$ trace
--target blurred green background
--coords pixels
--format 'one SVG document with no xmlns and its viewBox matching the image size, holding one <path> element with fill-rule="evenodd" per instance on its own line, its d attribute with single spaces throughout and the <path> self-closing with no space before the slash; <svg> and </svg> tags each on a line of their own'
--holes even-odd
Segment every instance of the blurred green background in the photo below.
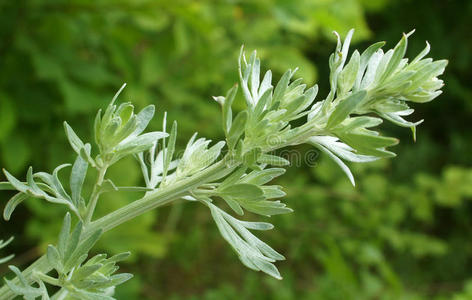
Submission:
<svg viewBox="0 0 472 300">
<path fill-rule="evenodd" d="M 249 50 L 258 49 L 264 68 L 271 68 L 277 77 L 288 68 L 299 67 L 297 74 L 309 84 L 320 84 L 320 98 L 328 92 L 328 57 L 335 45 L 332 29 L 344 34 L 355 27 L 354 47 L 363 49 L 372 42 L 383 40 L 392 48 L 403 33 L 416 28 L 407 53 L 411 58 L 423 48 L 427 39 L 432 45 L 431 57 L 450 59 L 444 78 L 444 94 L 432 103 L 417 107 L 416 118 L 426 120 L 418 129 L 418 142 L 413 143 L 410 131 L 385 124 L 381 130 L 401 138 L 397 158 L 366 165 L 351 164 L 359 185 L 354 189 L 334 164 L 322 156 L 313 167 L 293 167 L 276 183 L 286 187 L 286 202 L 296 213 L 270 218 L 277 229 L 260 236 L 288 258 L 278 265 L 285 280 L 279 281 L 245 268 L 219 234 L 207 210 L 194 203 L 179 204 L 145 215 L 105 235 L 98 248 L 111 254 L 133 249 L 132 258 L 122 268 L 136 277 L 116 290 L 119 299 L 472 299 L 472 133 L 470 126 L 472 107 L 472 1 L 386 0 L 332 0 L 194 1 L 30 0 L 14 1 L 2 0 L 0 4 L 0 165 L 22 179 L 29 164 L 36 170 L 51 171 L 57 164 L 73 161 L 73 152 L 68 146 L 61 124 L 66 119 L 84 140 L 90 140 L 93 119 L 98 108 L 104 107 L 124 81 L 128 85 L 121 97 L 122 101 L 132 100 L 140 109 L 150 103 L 156 104 L 159 113 L 151 128 L 160 129 L 163 111 L 168 111 L 168 119 L 178 119 L 181 148 L 194 131 L 214 140 L 222 138 L 219 107 L 209 96 L 224 94 L 237 80 L 237 56 L 242 43 Z M 14 264 L 24 267 L 42 253 L 48 243 L 54 243 L 64 212 L 62 207 L 29 200 L 14 213 L 12 221 L 0 223 L 0 239 L 15 234 L 16 240 L 6 251 L 16 253 Z M 131 158 L 121 162 L 109 172 L 118 184 L 127 185 L 140 183 L 140 170 Z M 100 214 L 133 201 L 136 195 L 114 195 L 99 202 Z M 0 209 L 12 194 L 2 191 Z M 3 265 L 0 274 L 7 272 Z"/>
</svg>

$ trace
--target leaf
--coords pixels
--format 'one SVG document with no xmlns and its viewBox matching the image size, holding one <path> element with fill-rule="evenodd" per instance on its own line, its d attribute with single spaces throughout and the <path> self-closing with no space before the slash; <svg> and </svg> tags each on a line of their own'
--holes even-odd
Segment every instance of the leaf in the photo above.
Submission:
<svg viewBox="0 0 472 300">
<path fill-rule="evenodd" d="M 94 232 L 87 238 L 83 241 L 78 244 L 78 245 L 73 251 L 70 256 L 68 256 L 65 260 L 64 269 L 68 271 L 69 270 L 73 267 L 77 265 L 86 258 L 88 253 L 93 246 L 98 240 L 102 234 L 102 230 L 101 229 Z"/>
<path fill-rule="evenodd" d="M 115 150 L 117 156 L 116 160 L 124 156 L 144 151 L 150 148 L 154 142 L 158 140 L 168 136 L 168 134 L 163 132 L 149 132 L 151 133 L 146 133 L 142 135 L 129 139 L 128 138 L 117 146 Z"/>
<path fill-rule="evenodd" d="M 241 182 L 248 183 L 259 186 L 264 184 L 285 173 L 285 169 L 281 168 L 268 168 L 270 169 L 266 169 L 259 171 L 254 171 L 250 173 L 242 178 Z"/>
<path fill-rule="evenodd" d="M 400 63 L 406 52 L 407 44 L 407 35 L 403 34 L 402 38 L 401 39 L 397 45 L 395 46 L 393 54 L 383 74 L 380 79 L 380 82 L 383 82 L 388 79 L 391 74 L 393 74 Z"/>
<path fill-rule="evenodd" d="M 239 183 L 226 187 L 222 189 L 218 189 L 218 194 L 223 198 L 227 197 L 233 200 L 258 201 L 263 199 L 263 192 L 257 185 L 245 183 Z"/>
<path fill-rule="evenodd" d="M 71 235 L 69 237 L 65 249 L 63 257 L 63 261 L 65 262 L 69 260 L 73 252 L 75 251 L 79 244 L 81 234 L 82 234 L 83 225 L 81 221 L 79 221 L 74 228 Z"/>
<path fill-rule="evenodd" d="M 241 207 L 238 202 L 229 197 L 223 197 L 223 198 L 225 201 L 230 207 L 233 211 L 239 215 L 243 215 L 244 213 L 243 209 Z"/>
<path fill-rule="evenodd" d="M 291 70 L 289 70 L 284 73 L 279 81 L 276 86 L 273 95 L 273 102 L 282 102 L 282 100 L 291 78 L 293 74 Z"/>
<path fill-rule="evenodd" d="M 279 201 L 272 201 L 264 200 L 262 201 L 251 201 L 253 202 L 245 201 L 241 201 L 240 204 L 247 210 L 254 213 L 265 216 L 269 216 L 290 213 L 294 211 L 289 208 L 283 203 Z"/>
<path fill-rule="evenodd" d="M 343 127 L 339 130 L 335 130 L 335 132 L 347 132 L 355 130 L 359 128 L 369 128 L 374 127 L 380 125 L 383 121 L 382 119 L 374 117 L 362 116 L 358 116 L 360 117 L 351 117 L 342 123 Z"/>
<path fill-rule="evenodd" d="M 27 185 L 23 183 L 17 179 L 7 171 L 4 168 L 3 171 L 7 179 L 10 183 L 11 185 L 15 187 L 15 189 L 23 193 L 27 193 L 29 189 L 28 185 Z"/>
<path fill-rule="evenodd" d="M 47 249 L 47 253 L 46 254 L 48 262 L 52 268 L 53 268 L 59 272 L 60 275 L 63 272 L 61 256 L 55 246 L 49 245 Z"/>
<path fill-rule="evenodd" d="M 66 134 L 67 137 L 70 144 L 74 151 L 78 154 L 80 154 L 80 150 L 84 147 L 84 143 L 82 141 L 77 135 L 74 131 L 68 124 L 65 120 L 64 122 L 64 126 Z"/>
<path fill-rule="evenodd" d="M 227 137 L 228 147 L 233 150 L 235 146 L 240 137 L 243 133 L 245 129 L 245 126 L 247 121 L 248 115 L 247 111 L 243 111 L 239 113 L 238 113 L 234 120 L 233 121 L 232 125 Z"/>
<path fill-rule="evenodd" d="M 42 297 L 42 300 L 50 300 L 48 295 L 47 290 L 43 282 L 39 280 L 37 280 L 39 287 L 37 288 L 30 286 L 28 282 L 21 272 L 17 267 L 13 266 L 9 266 L 10 270 L 12 270 L 15 274 L 19 280 L 19 284 L 16 284 L 9 280 L 5 279 L 5 282 L 10 289 L 17 295 L 21 295 L 27 300 L 34 300 L 38 297 Z"/>
<path fill-rule="evenodd" d="M 276 166 L 286 166 L 290 164 L 290 161 L 286 160 L 286 159 L 279 156 L 271 155 L 267 154 L 263 154 L 258 158 L 257 162 L 261 164 L 266 164 Z"/>
<path fill-rule="evenodd" d="M 313 145 L 329 156 L 341 169 L 346 175 L 349 179 L 353 186 L 355 186 L 355 181 L 353 176 L 350 170 L 347 165 L 343 164 L 345 163 L 335 155 L 333 153 L 323 146 L 317 143 L 313 143 Z"/>
<path fill-rule="evenodd" d="M 338 138 L 329 136 L 315 136 L 308 139 L 313 143 L 317 143 L 322 145 L 335 154 L 341 158 L 353 162 L 359 162 L 361 163 L 374 161 L 379 159 L 378 157 L 366 155 L 356 154 L 354 149 L 344 143 L 340 142 Z"/>
<path fill-rule="evenodd" d="M 4 209 L 3 216 L 6 221 L 9 221 L 11 217 L 11 215 L 17 206 L 29 197 L 27 194 L 21 192 L 16 194 L 7 202 L 7 203 Z"/>
<path fill-rule="evenodd" d="M 64 218 L 60 233 L 58 238 L 58 242 L 57 249 L 62 259 L 66 258 L 66 251 L 69 242 L 69 238 L 71 223 L 71 217 L 69 213 L 67 212 Z"/>
<path fill-rule="evenodd" d="M 390 157 L 394 157 L 395 153 L 388 151 L 383 148 L 390 146 L 398 144 L 398 139 L 388 137 L 384 137 L 372 134 L 358 133 L 349 133 L 347 134 L 339 134 L 340 137 L 344 142 L 363 154 L 375 156 L 383 158 Z"/>
<path fill-rule="evenodd" d="M 232 247 L 235 250 L 243 264 L 252 269 L 258 271 L 260 270 L 277 279 L 282 279 L 277 269 L 273 264 L 276 260 L 283 260 L 285 258 L 252 234 L 247 228 L 259 230 L 264 230 L 271 229 L 271 225 L 267 225 L 267 223 L 262 223 L 243 222 L 236 219 L 227 214 L 217 207 L 210 203 L 207 203 L 213 218 L 222 236 Z"/>
<path fill-rule="evenodd" d="M 247 166 L 252 168 L 256 168 L 257 167 L 256 163 L 262 152 L 261 148 L 260 147 L 256 147 L 245 153 L 243 157 L 243 163 Z"/>
<path fill-rule="evenodd" d="M 177 132 L 177 123 L 178 122 L 174 121 L 171 131 L 168 144 L 165 150 L 165 160 L 163 166 L 163 176 L 166 176 L 174 154 Z"/>
<path fill-rule="evenodd" d="M 143 109 L 136 115 L 136 119 L 137 123 L 135 131 L 133 133 L 134 136 L 136 136 L 143 132 L 148 125 L 150 121 L 153 117 L 155 112 L 155 106 L 153 105 L 148 105 Z"/>
<path fill-rule="evenodd" d="M 339 76 L 338 83 L 338 97 L 343 95 L 349 91 L 353 86 L 358 76 L 360 65 L 360 53 L 356 50 L 351 57 L 350 61 L 346 66 L 341 72 Z"/>
<path fill-rule="evenodd" d="M 286 194 L 283 190 L 282 192 L 282 187 L 277 185 L 272 185 L 270 186 L 261 186 L 262 191 L 263 190 L 265 199 L 269 199 L 280 198 L 286 196 Z"/>
<path fill-rule="evenodd" d="M 88 165 L 88 161 L 84 160 L 80 155 L 78 155 L 72 167 L 70 178 L 71 197 L 73 203 L 77 208 L 80 207 L 80 203 L 83 202 L 81 195 L 82 187 L 87 173 Z"/>
<path fill-rule="evenodd" d="M 16 190 L 16 188 L 9 182 L 0 182 L 0 190 Z"/>
<path fill-rule="evenodd" d="M 340 102 L 330 116 L 327 123 L 327 128 L 332 128 L 336 126 L 346 119 L 355 109 L 366 97 L 367 93 L 365 90 L 355 92 L 346 98 L 340 101 Z"/>
</svg>

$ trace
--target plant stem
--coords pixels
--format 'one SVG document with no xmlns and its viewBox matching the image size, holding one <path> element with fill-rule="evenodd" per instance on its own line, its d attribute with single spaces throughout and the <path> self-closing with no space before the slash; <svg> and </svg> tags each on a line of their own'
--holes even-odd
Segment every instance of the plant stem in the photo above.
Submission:
<svg viewBox="0 0 472 300">
<path fill-rule="evenodd" d="M 51 297 L 51 300 L 61 300 L 65 299 L 66 295 L 67 297 L 68 292 L 65 288 L 61 288 L 58 292 Z"/>
<path fill-rule="evenodd" d="M 110 230 L 146 212 L 169 203 L 186 195 L 195 188 L 203 184 L 211 182 L 226 175 L 237 167 L 235 164 L 230 167 L 227 166 L 228 155 L 221 160 L 204 170 L 203 170 L 192 176 L 166 186 L 165 188 L 149 193 L 142 198 L 135 201 L 97 220 L 84 225 L 84 230 L 81 239 L 85 239 L 98 229 L 105 231 Z M 44 255 L 23 271 L 23 276 L 31 282 L 33 270 L 46 274 L 52 270 L 45 255 Z M 13 299 L 16 295 L 5 285 L 0 288 L 0 300 Z M 92 193 L 98 200 L 98 187 L 102 181 L 106 171 L 106 167 L 105 170 L 100 172 L 99 177 Z M 14 278 L 12 283 L 19 283 L 18 278 Z M 93 215 L 93 210 L 88 209 L 88 214 L 91 210 L 91 215 Z M 93 205 L 90 201 L 89 208 Z"/>
<path fill-rule="evenodd" d="M 100 193 L 100 188 L 103 182 L 108 166 L 109 165 L 104 165 L 103 167 L 99 169 L 99 173 L 97 179 L 90 197 L 90 201 L 87 206 L 87 209 L 85 217 L 85 226 L 86 226 L 91 222 L 95 208 L 97 204 Z"/>
</svg>

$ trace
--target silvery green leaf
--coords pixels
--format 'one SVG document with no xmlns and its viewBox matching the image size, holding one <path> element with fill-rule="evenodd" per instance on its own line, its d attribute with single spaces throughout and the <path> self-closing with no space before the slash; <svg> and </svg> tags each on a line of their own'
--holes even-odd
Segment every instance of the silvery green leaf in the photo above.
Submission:
<svg viewBox="0 0 472 300">
<path fill-rule="evenodd" d="M 313 105 L 311 108 L 307 118 L 308 120 L 309 121 L 318 116 L 321 112 L 321 111 L 324 101 L 319 101 L 314 104 Z"/>
<path fill-rule="evenodd" d="M 244 201 L 242 200 L 238 203 L 245 209 L 253 213 L 265 216 L 269 216 L 290 213 L 294 211 L 289 208 L 283 203 L 279 201 L 270 201 L 266 200 L 256 201 Z"/>
<path fill-rule="evenodd" d="M 94 292 L 90 292 L 86 290 L 79 289 L 75 291 L 71 294 L 77 299 L 90 300 L 114 300 L 116 299 L 112 297 L 104 294 L 102 293 Z"/>
<path fill-rule="evenodd" d="M 121 126 L 121 119 L 117 117 L 113 117 L 108 124 L 106 124 L 103 132 L 102 139 L 104 145 L 108 148 L 110 148 L 114 146 L 113 139 L 118 130 Z"/>
<path fill-rule="evenodd" d="M 362 79 L 367 66 L 371 58 L 381 47 L 385 45 L 385 42 L 378 42 L 368 47 L 362 54 L 360 58 L 360 62 L 358 74 L 360 75 L 356 78 L 356 82 L 354 86 L 353 91 L 355 91 L 359 89 L 361 82 Z"/>
<path fill-rule="evenodd" d="M 411 61 L 411 65 L 413 65 L 415 64 L 422 59 L 429 53 L 430 49 L 430 45 L 426 40 L 426 45 L 424 49 Z"/>
<path fill-rule="evenodd" d="M 447 66 L 448 62 L 447 60 L 438 60 L 440 61 L 435 61 L 428 64 L 422 68 L 418 70 L 412 78 L 412 85 L 407 90 L 413 91 L 421 86 L 423 83 L 432 78 L 441 75 L 444 71 L 445 67 Z M 408 100 L 422 103 L 428 101 L 416 101 L 410 98 Z"/>
<path fill-rule="evenodd" d="M 5 257 L 1 258 L 0 259 L 0 264 L 2 264 L 11 260 L 11 259 L 16 255 L 12 254 Z"/>
<path fill-rule="evenodd" d="M 281 198 L 286 196 L 286 193 L 283 191 L 281 186 L 273 185 L 269 186 L 261 186 L 262 191 L 263 189 L 264 196 L 266 199 L 270 199 Z"/>
<path fill-rule="evenodd" d="M 112 192 L 113 191 L 118 191 L 118 189 L 114 183 L 109 179 L 105 179 L 101 185 L 100 188 L 100 193 Z"/>
<path fill-rule="evenodd" d="M 360 128 L 367 128 L 374 127 L 379 125 L 383 122 L 382 119 L 374 117 L 363 116 L 360 116 L 356 117 L 351 117 L 345 120 L 342 124 L 343 125 L 342 130 L 343 132 L 347 132 Z"/>
<path fill-rule="evenodd" d="M 251 66 L 251 72 L 250 76 L 251 82 L 251 93 L 253 96 L 254 101 L 255 99 L 256 104 L 259 97 L 258 93 L 260 80 L 260 61 L 257 57 L 256 55 L 256 51 L 254 51 L 251 56 L 250 62 Z"/>
<path fill-rule="evenodd" d="M 134 107 L 131 102 L 127 102 L 119 105 L 115 113 L 117 115 L 119 115 L 120 119 L 121 119 L 123 124 L 127 123 L 131 118 L 134 114 Z"/>
<path fill-rule="evenodd" d="M 236 201 L 240 200 L 251 201 L 259 201 L 264 199 L 263 192 L 261 188 L 254 184 L 243 183 L 234 184 L 217 190 L 219 196 L 225 198 L 229 198 Z"/>
<path fill-rule="evenodd" d="M 350 170 L 346 164 L 340 159 L 325 147 L 317 143 L 313 143 L 313 145 L 325 153 L 340 167 L 342 171 L 346 174 L 353 186 L 355 186 L 355 181 L 353 176 Z"/>
<path fill-rule="evenodd" d="M 91 145 L 88 143 L 85 144 L 85 145 L 80 151 L 79 155 L 85 160 L 93 167 L 101 166 L 100 162 L 101 162 L 99 158 L 97 156 L 97 160 L 92 159 L 91 154 Z"/>
<path fill-rule="evenodd" d="M 80 155 L 78 155 L 72 167 L 70 178 L 71 198 L 73 203 L 75 207 L 80 207 L 80 203 L 84 201 L 81 196 L 82 187 L 87 173 L 88 165 L 88 161 L 84 160 Z"/>
<path fill-rule="evenodd" d="M 260 270 L 278 279 L 281 279 L 280 273 L 272 263 L 278 260 L 283 260 L 284 257 L 253 235 L 247 228 L 269 229 L 270 226 L 258 224 L 250 224 L 250 222 L 242 222 L 230 216 L 217 207 L 210 203 L 207 203 L 212 215 L 219 230 L 224 239 L 230 244 L 237 253 L 241 261 L 248 267 L 255 270 Z"/>
<path fill-rule="evenodd" d="M 69 213 L 67 212 L 65 216 L 63 221 L 63 225 L 62 225 L 58 240 L 57 249 L 62 259 L 66 258 L 66 250 L 69 242 L 69 238 L 71 223 L 71 217 Z"/>
<path fill-rule="evenodd" d="M 57 193 L 61 198 L 66 200 L 71 201 L 70 197 L 66 192 L 63 186 L 58 177 L 58 172 L 63 168 L 71 166 L 70 164 L 62 164 L 54 169 L 52 175 L 51 182 L 52 180 L 52 186 L 51 186 Z"/>
<path fill-rule="evenodd" d="M 351 147 L 339 141 L 338 137 L 326 136 L 316 136 L 309 138 L 310 143 L 317 143 L 325 147 L 339 157 L 345 160 L 353 162 L 359 162 L 361 163 L 374 161 L 379 159 L 378 157 L 366 155 L 357 154 L 355 150 Z"/>
<path fill-rule="evenodd" d="M 338 97 L 343 95 L 352 89 L 358 75 L 360 64 L 360 54 L 356 49 L 353 53 L 349 62 L 339 75 L 338 82 Z"/>
<path fill-rule="evenodd" d="M 166 176 L 171 164 L 175 149 L 176 138 L 177 134 L 177 123 L 175 120 L 171 129 L 168 145 L 167 146 L 163 153 L 165 153 L 165 160 L 163 164 L 162 170 L 163 176 Z"/>
<path fill-rule="evenodd" d="M 260 117 L 266 107 L 270 105 L 272 101 L 272 87 L 270 87 L 264 91 L 255 107 L 252 115 L 256 118 Z"/>
<path fill-rule="evenodd" d="M 16 190 L 16 188 L 9 182 L 0 182 L 0 190 Z"/>
<path fill-rule="evenodd" d="M 369 60 L 367 67 L 367 69 L 363 78 L 360 85 L 360 89 L 366 89 L 370 87 L 374 80 L 378 66 L 381 60 L 384 55 L 382 49 L 380 49 L 374 53 Z"/>
<path fill-rule="evenodd" d="M 60 273 L 62 273 L 63 272 L 62 261 L 61 257 L 57 248 L 52 245 L 49 245 L 47 249 L 47 253 L 46 254 L 48 262 L 52 268 L 53 268 L 59 272 Z"/>
<path fill-rule="evenodd" d="M 247 111 L 243 111 L 239 113 L 238 113 L 233 121 L 232 125 L 227 137 L 228 147 L 233 150 L 235 146 L 245 129 L 245 126 L 247 121 L 248 115 Z"/>
<path fill-rule="evenodd" d="M 407 109 L 407 110 L 391 112 L 381 113 L 379 111 L 379 115 L 384 118 L 394 123 L 399 126 L 404 127 L 413 127 L 419 125 L 425 120 L 421 120 L 416 122 L 409 122 L 402 118 L 402 116 L 407 116 L 411 114 L 415 110 L 411 109 Z"/>
<path fill-rule="evenodd" d="M 383 82 L 389 78 L 389 76 L 393 74 L 396 70 L 404 56 L 406 52 L 408 35 L 404 34 L 403 35 L 401 39 L 398 44 L 394 48 L 392 56 L 384 72 L 380 78 L 380 82 Z"/>
<path fill-rule="evenodd" d="M 134 132 L 136 131 L 138 125 L 138 121 L 136 116 L 133 115 L 124 125 L 120 123 L 120 127 L 116 130 L 114 132 L 108 143 L 111 145 L 116 145 Z"/>
<path fill-rule="evenodd" d="M 331 114 L 328 120 L 327 125 L 328 128 L 332 128 L 336 126 L 345 120 L 366 97 L 367 93 L 364 89 L 359 91 L 355 92 L 350 95 L 344 99 L 342 99 Z"/>
<path fill-rule="evenodd" d="M 128 258 L 131 254 L 131 252 L 127 251 L 129 252 L 125 252 L 117 254 L 107 259 L 107 262 L 119 262 L 124 260 Z"/>
<path fill-rule="evenodd" d="M 93 246 L 98 240 L 102 234 L 102 230 L 98 230 L 91 234 L 88 238 L 78 243 L 78 245 L 73 251 L 65 260 L 64 266 L 64 270 L 70 271 L 74 266 L 79 265 L 83 259 L 84 255 L 86 259 L 88 253 Z"/>
<path fill-rule="evenodd" d="M 74 131 L 68 124 L 67 122 L 64 122 L 64 126 L 66 134 L 66 135 L 71 146 L 76 153 L 79 154 L 81 149 L 84 147 L 84 143 L 82 141 L 77 135 Z"/>
<path fill-rule="evenodd" d="M 137 123 L 135 131 L 133 133 L 134 137 L 142 133 L 148 125 L 150 121 L 153 117 L 155 112 L 155 106 L 153 105 L 148 105 L 137 114 L 136 117 Z"/>
<path fill-rule="evenodd" d="M 27 193 L 29 189 L 28 185 L 27 185 L 23 183 L 17 179 L 6 170 L 4 168 L 3 171 L 7 179 L 14 188 L 19 191 L 23 193 Z"/>
<path fill-rule="evenodd" d="M 260 186 L 269 182 L 275 178 L 285 173 L 285 169 L 281 168 L 268 168 L 270 169 L 266 169 L 258 171 L 253 171 L 247 175 L 242 178 L 241 181 L 243 183 L 250 183 L 255 185 Z"/>
<path fill-rule="evenodd" d="M 38 186 L 34 180 L 33 177 L 33 170 L 31 166 L 28 168 L 27 175 L 27 183 L 32 193 L 37 194 L 41 194 L 42 192 L 42 191 Z"/>
<path fill-rule="evenodd" d="M 390 49 L 383 55 L 381 60 L 380 60 L 376 70 L 374 81 L 375 84 L 380 84 L 381 82 L 381 78 L 382 78 L 391 59 L 393 55 L 394 50 L 392 49 Z"/>
<path fill-rule="evenodd" d="M 124 156 L 133 154 L 141 152 L 148 149 L 152 146 L 154 142 L 160 139 L 168 136 L 168 134 L 163 132 L 149 132 L 131 139 L 127 139 L 118 145 L 115 149 L 116 154 L 118 159 Z"/>
<path fill-rule="evenodd" d="M 272 100 L 274 103 L 277 102 L 281 102 L 283 101 L 283 97 L 293 74 L 291 70 L 289 70 L 284 73 L 279 81 L 276 86 L 273 95 Z"/>
<path fill-rule="evenodd" d="M 65 262 L 70 259 L 71 256 L 74 251 L 78 246 L 79 245 L 80 237 L 82 233 L 83 225 L 81 221 L 79 221 L 74 228 L 69 236 L 67 240 L 67 244 L 65 248 L 64 254 L 62 257 L 64 262 Z"/>
<path fill-rule="evenodd" d="M 258 159 L 262 153 L 262 151 L 260 147 L 255 147 L 257 148 L 254 148 L 244 154 L 242 160 L 245 165 L 252 168 L 257 167 L 256 163 Z"/>
<path fill-rule="evenodd" d="M 17 206 L 29 197 L 27 194 L 20 192 L 16 194 L 7 202 L 7 203 L 4 209 L 3 216 L 6 221 L 9 221 L 11 217 L 11 215 Z"/>
<path fill-rule="evenodd" d="M 5 247 L 13 241 L 14 237 L 13 236 L 6 240 L 7 241 L 0 240 L 0 249 L 4 248 Z M 0 259 L 0 264 L 2 264 L 10 260 L 14 257 L 14 254 L 11 254 L 11 255 L 1 258 Z"/>
<path fill-rule="evenodd" d="M 100 288 L 102 288 L 113 287 L 121 284 L 127 281 L 133 277 L 133 274 L 127 273 L 119 273 L 121 274 L 112 275 L 106 283 L 100 284 Z"/>
<path fill-rule="evenodd" d="M 361 153 L 367 155 L 376 156 L 382 158 L 392 157 L 396 156 L 395 153 L 385 150 L 385 146 L 386 147 L 392 146 L 398 144 L 398 139 L 387 137 L 380 136 L 366 130 L 359 132 L 354 132 L 343 134 L 339 134 L 340 139 L 347 144 Z"/>
<path fill-rule="evenodd" d="M 102 141 L 101 140 L 101 136 L 100 132 L 101 128 L 101 116 L 102 112 L 101 109 L 99 109 L 95 118 L 94 123 L 94 136 L 95 142 L 97 145 L 101 145 Z"/>
<path fill-rule="evenodd" d="M 239 215 L 243 215 L 244 213 L 243 209 L 241 207 L 238 202 L 229 197 L 223 197 L 223 198 L 228 205 L 233 211 Z"/>
<path fill-rule="evenodd" d="M 80 267 L 73 273 L 73 277 L 74 281 L 78 281 L 86 279 L 98 270 L 104 265 L 100 264 L 95 264 L 93 265 L 85 265 Z"/>
<path fill-rule="evenodd" d="M 266 164 L 276 166 L 286 166 L 290 164 L 291 163 L 287 160 L 279 156 L 266 154 L 262 154 L 258 159 L 257 162 L 261 164 Z"/>
<path fill-rule="evenodd" d="M 249 80 L 251 75 L 252 69 L 252 65 L 247 63 L 244 51 L 244 47 L 242 45 L 240 52 L 238 63 L 239 76 L 240 78 L 242 90 L 248 107 L 251 108 L 254 106 L 256 101 L 253 98 L 249 89 Z M 255 57 L 255 55 L 252 55 L 251 58 Z"/>
<path fill-rule="evenodd" d="M 258 94 L 261 95 L 262 95 L 268 90 L 271 88 L 272 88 L 272 83 L 271 85 L 272 79 L 272 74 L 271 70 L 268 70 L 265 74 L 259 88 Z"/>
<path fill-rule="evenodd" d="M 26 279 L 18 268 L 14 266 L 9 266 L 10 270 L 12 270 L 15 274 L 19 280 L 19 284 L 16 284 L 9 280 L 5 279 L 5 282 L 7 285 L 16 295 L 21 296 L 26 300 L 34 300 L 41 296 L 41 300 L 48 300 L 50 299 L 48 295 L 47 290 L 43 282 L 39 280 L 36 281 L 39 287 L 34 287 L 29 284 L 27 279 Z"/>
<path fill-rule="evenodd" d="M 339 67 L 341 69 L 342 69 L 347 58 L 349 50 L 350 43 L 353 35 L 354 33 L 354 29 L 351 29 L 347 34 L 343 43 L 341 53 L 341 63 Z"/>
<path fill-rule="evenodd" d="M 245 166 L 241 166 L 243 167 L 240 167 L 229 176 L 221 183 L 219 187 L 222 188 L 229 186 L 239 181 L 244 174 L 247 169 L 247 167 Z"/>
</svg>

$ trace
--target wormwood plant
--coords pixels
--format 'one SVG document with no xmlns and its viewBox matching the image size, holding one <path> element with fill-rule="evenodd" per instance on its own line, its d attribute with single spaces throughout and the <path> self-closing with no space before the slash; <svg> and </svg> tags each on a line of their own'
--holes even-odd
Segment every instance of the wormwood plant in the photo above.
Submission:
<svg viewBox="0 0 472 300">
<path fill-rule="evenodd" d="M 422 103 L 429 102 L 439 95 L 443 82 L 437 78 L 444 70 L 448 61 L 425 58 L 429 51 L 429 45 L 411 61 L 404 58 L 410 33 L 404 35 L 394 48 L 385 52 L 381 49 L 385 42 L 374 43 L 362 53 L 355 50 L 348 59 L 349 46 L 353 31 L 351 30 L 342 44 L 339 35 L 335 51 L 329 58 L 331 90 L 323 100 L 316 101 L 318 86 L 307 88 L 301 79 L 291 80 L 296 70 L 288 70 L 273 87 L 270 69 L 261 78 L 260 61 L 254 52 L 247 61 L 243 49 L 239 58 L 240 87 L 247 107 L 233 117 L 232 104 L 239 89 L 236 84 L 225 96 L 213 97 L 221 106 L 225 140 L 214 143 L 195 134 L 191 137 L 181 157 L 175 157 L 177 122 L 168 127 L 165 113 L 162 131 L 143 133 L 154 114 L 154 106 L 148 106 L 135 115 L 132 103 L 115 104 L 122 87 L 105 110 L 97 113 L 94 126 L 95 147 L 83 142 L 68 124 L 64 123 L 65 131 L 71 146 L 77 155 L 73 164 L 61 164 L 52 173 L 36 172 L 30 167 L 23 182 L 4 170 L 8 182 L 0 182 L 0 188 L 18 191 L 6 204 L 3 216 L 8 221 L 16 206 L 29 198 L 43 199 L 48 202 L 65 205 L 67 212 L 56 244 L 48 246 L 47 253 L 22 272 L 16 266 L 9 266 L 16 276 L 0 289 L 0 299 L 11 299 L 19 295 L 26 299 L 112 299 L 114 287 L 131 278 L 132 274 L 118 273 L 116 263 L 126 258 L 129 252 L 109 257 L 103 253 L 89 258 L 89 252 L 102 234 L 148 211 L 181 199 L 198 202 L 208 208 L 223 238 L 229 243 L 245 266 L 282 279 L 274 263 L 285 258 L 253 234 L 253 231 L 269 230 L 274 227 L 269 223 L 244 221 L 235 216 L 244 215 L 245 211 L 264 216 L 269 216 L 292 212 L 280 199 L 285 195 L 280 186 L 270 184 L 271 180 L 283 174 L 290 161 L 273 154 L 276 149 L 308 142 L 335 161 L 354 185 L 354 177 L 344 161 L 364 163 L 396 155 L 386 148 L 398 144 L 397 139 L 380 135 L 375 129 L 384 119 L 403 127 L 411 128 L 415 137 L 415 127 L 423 121 L 412 122 L 403 119 L 414 112 L 408 102 Z M 122 158 L 132 155 L 136 158 L 142 170 L 145 186 L 127 187 L 116 186 L 106 175 L 107 169 Z M 143 197 L 98 219 L 93 218 L 96 205 L 103 193 L 130 191 L 143 192 Z M 82 187 L 90 168 L 97 175 L 91 195 L 84 195 Z M 68 187 L 58 178 L 58 171 L 71 167 Z M 224 210 L 224 201 L 229 209 Z"/>
</svg>

